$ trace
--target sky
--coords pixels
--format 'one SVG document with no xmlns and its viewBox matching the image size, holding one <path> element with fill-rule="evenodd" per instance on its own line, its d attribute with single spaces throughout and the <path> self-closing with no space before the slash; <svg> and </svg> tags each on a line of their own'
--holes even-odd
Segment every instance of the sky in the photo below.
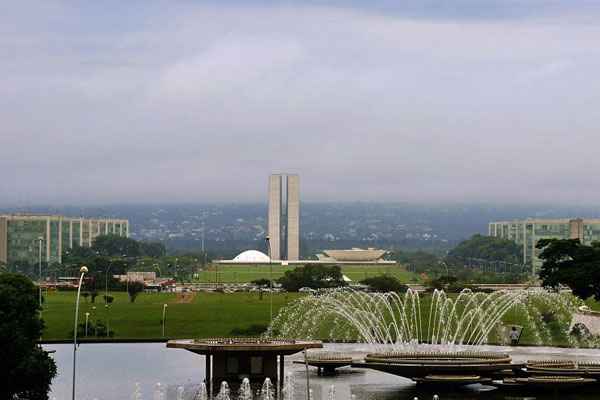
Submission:
<svg viewBox="0 0 600 400">
<path fill-rule="evenodd" d="M 300 174 L 302 201 L 500 202 L 594 204 L 600 199 L 597 173 L 600 169 L 600 1 L 568 0 L 244 1 L 138 1 L 26 1 L 0 3 L 0 204 L 97 204 L 139 202 L 225 202 L 266 201 L 268 174 L 280 171 Z"/>
</svg>

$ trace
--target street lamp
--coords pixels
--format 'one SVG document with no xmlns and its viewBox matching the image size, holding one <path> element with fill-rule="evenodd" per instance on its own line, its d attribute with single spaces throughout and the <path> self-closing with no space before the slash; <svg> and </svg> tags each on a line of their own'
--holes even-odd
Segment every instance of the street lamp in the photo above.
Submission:
<svg viewBox="0 0 600 400">
<path fill-rule="evenodd" d="M 73 368 L 72 391 L 72 400 L 75 400 L 76 376 L 76 362 L 77 342 L 78 320 L 78 316 L 81 288 L 84 276 L 88 272 L 88 268 L 85 266 L 81 266 L 80 271 L 81 275 L 80 276 L 77 294 L 76 301 L 76 305 L 74 322 L 73 355 Z"/>
<path fill-rule="evenodd" d="M 272 275 L 273 271 L 271 253 L 270 239 L 268 235 L 265 239 L 267 247 L 268 255 L 269 258 L 270 274 L 269 284 L 270 288 L 270 322 L 272 325 L 273 317 L 273 280 Z"/>
<path fill-rule="evenodd" d="M 87 338 L 88 334 L 88 323 L 90 314 L 91 313 L 87 312 L 85 314 L 86 319 L 85 322 L 85 335 Z"/>
<path fill-rule="evenodd" d="M 108 302 L 105 304 L 105 308 L 107 312 L 107 323 L 106 336 L 109 337 L 110 327 L 110 308 Z"/>
<path fill-rule="evenodd" d="M 105 295 L 104 300 L 105 298 L 105 304 L 108 304 L 108 274 L 112 265 L 109 260 L 109 263 L 106 269 L 105 278 Z"/>
<path fill-rule="evenodd" d="M 38 264 L 39 280 L 38 284 L 39 304 L 40 308 L 42 308 L 42 290 L 41 286 L 42 280 L 42 242 L 44 241 L 44 237 L 41 236 L 37 238 L 38 244 Z"/>
<path fill-rule="evenodd" d="M 163 304 L 162 324 L 162 336 L 165 337 L 165 333 L 166 317 L 166 311 L 168 306 L 167 304 Z"/>
</svg>

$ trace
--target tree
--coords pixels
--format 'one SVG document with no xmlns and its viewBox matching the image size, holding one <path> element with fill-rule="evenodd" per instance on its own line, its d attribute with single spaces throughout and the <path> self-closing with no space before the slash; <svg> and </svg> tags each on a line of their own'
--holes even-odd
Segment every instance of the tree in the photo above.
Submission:
<svg viewBox="0 0 600 400">
<path fill-rule="evenodd" d="M 93 288 L 90 292 L 91 303 L 95 303 L 95 300 L 99 293 L 97 290 L 98 289 Z"/>
<path fill-rule="evenodd" d="M 480 259 L 490 261 L 500 261 L 517 264 L 522 263 L 522 246 L 517 245 L 515 242 L 505 239 L 477 234 L 468 239 L 460 243 L 448 253 L 446 260 L 451 263 L 462 265 L 468 259 Z"/>
<path fill-rule="evenodd" d="M 7 273 L 2 273 L 0 277 L 0 356 L 2 360 L 0 364 L 0 375 L 2 379 L 0 386 L 0 399 L 14 399 L 47 400 L 51 382 L 56 374 L 56 366 L 54 362 L 42 348 L 36 344 L 43 331 L 44 327 L 43 321 L 39 317 L 38 292 L 31 280 L 22 275 Z"/>
<path fill-rule="evenodd" d="M 127 289 L 131 303 L 134 303 L 138 295 L 144 290 L 144 286 L 143 282 L 138 281 L 134 281 L 129 283 Z"/>
<path fill-rule="evenodd" d="M 378 276 L 367 278 L 361 281 L 361 283 L 369 286 L 371 290 L 379 292 L 394 292 L 403 293 L 407 291 L 408 287 L 400 282 L 397 278 L 390 276 Z"/>
<path fill-rule="evenodd" d="M 279 282 L 285 290 L 295 292 L 301 288 L 306 287 L 314 289 L 346 286 L 341 270 L 339 266 L 326 266 L 309 264 L 285 272 L 284 276 L 279 279 Z"/>
<path fill-rule="evenodd" d="M 418 272 L 418 273 L 423 272 L 436 271 L 440 269 L 439 262 L 440 261 L 439 257 L 434 254 L 422 251 L 409 252 L 407 251 L 397 251 L 392 254 L 392 259 L 405 266 L 409 271 Z"/>
<path fill-rule="evenodd" d="M 92 249 L 99 255 L 111 257 L 117 257 L 121 256 L 126 257 L 137 257 L 141 255 L 140 247 L 140 243 L 133 239 L 116 235 L 108 234 L 110 235 L 102 235 L 95 238 L 93 244 Z"/>
<path fill-rule="evenodd" d="M 271 282 L 269 279 L 261 278 L 252 281 L 250 282 L 260 287 L 269 287 L 271 283 Z"/>
<path fill-rule="evenodd" d="M 153 258 L 157 258 L 162 257 L 166 255 L 166 248 L 162 243 L 158 242 L 139 242 L 140 250 L 141 254 L 145 256 Z"/>
<path fill-rule="evenodd" d="M 427 281 L 426 284 L 430 290 L 436 289 L 441 290 L 448 292 L 460 292 L 465 286 L 461 285 L 457 277 L 448 275 L 446 276 L 442 276 L 438 278 Z"/>
<path fill-rule="evenodd" d="M 569 287 L 575 295 L 583 299 L 593 296 L 596 300 L 600 300 L 600 242 L 593 243 L 589 246 L 581 244 L 579 239 L 541 239 L 535 246 L 542 251 L 539 257 L 543 262 L 539 275 L 544 286 L 556 288 L 561 284 Z"/>
</svg>

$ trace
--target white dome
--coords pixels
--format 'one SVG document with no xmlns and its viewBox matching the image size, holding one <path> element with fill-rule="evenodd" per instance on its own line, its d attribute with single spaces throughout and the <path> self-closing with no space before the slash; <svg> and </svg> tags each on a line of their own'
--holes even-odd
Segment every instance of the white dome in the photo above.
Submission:
<svg viewBox="0 0 600 400">
<path fill-rule="evenodd" d="M 245 263 L 267 263 L 270 261 L 269 257 L 265 254 L 259 251 L 255 250 L 248 250 L 243 252 L 236 256 L 233 260 L 234 262 Z"/>
</svg>

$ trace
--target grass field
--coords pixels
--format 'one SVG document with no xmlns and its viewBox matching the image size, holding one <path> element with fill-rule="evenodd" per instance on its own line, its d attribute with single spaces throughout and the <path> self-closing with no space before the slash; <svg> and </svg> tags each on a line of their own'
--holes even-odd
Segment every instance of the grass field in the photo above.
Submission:
<svg viewBox="0 0 600 400">
<path fill-rule="evenodd" d="M 270 265 L 240 265 L 214 264 L 205 271 L 200 272 L 198 281 L 203 282 L 241 283 L 263 278 L 268 280 L 270 276 Z M 419 275 L 411 272 L 406 271 L 404 267 L 396 265 L 345 265 L 341 267 L 343 274 L 353 281 L 359 281 L 368 277 L 383 275 L 389 275 L 395 277 L 404 283 L 416 283 L 421 281 Z M 295 268 L 291 266 L 284 266 L 273 264 L 273 278 L 276 279 L 282 276 L 286 271 Z"/>
<path fill-rule="evenodd" d="M 185 300 L 172 293 L 148 293 L 140 294 L 135 303 L 130 303 L 125 292 L 112 292 L 115 299 L 108 312 L 99 296 L 94 304 L 81 298 L 79 322 L 85 322 L 85 312 L 90 312 L 90 320 L 110 321 L 110 329 L 114 331 L 116 339 L 158 339 L 162 337 L 161 321 L 163 304 L 168 304 L 167 313 L 166 336 L 170 338 L 190 338 L 224 336 L 233 336 L 232 329 L 247 329 L 253 325 L 268 325 L 270 319 L 269 294 L 265 293 L 261 301 L 258 293 L 235 293 L 229 294 L 200 292 Z M 56 292 L 46 294 L 43 315 L 47 328 L 42 339 L 49 340 L 67 340 L 72 336 L 75 292 Z M 508 326 L 515 324 L 525 326 L 521 344 L 536 344 L 538 340 L 533 336 L 534 328 L 525 320 L 522 309 L 515 309 L 508 312 L 503 319 L 503 323 Z M 548 325 L 544 342 L 556 345 L 568 345 L 563 329 L 555 321 Z M 275 317 L 281 307 L 303 295 L 295 293 L 273 294 L 273 314 Z M 431 297 L 423 295 L 421 299 L 421 309 L 427 311 Z M 553 312 L 542 307 L 540 312 Z M 490 336 L 491 341 L 497 340 Z M 323 338 L 329 337 L 325 333 Z"/>
<path fill-rule="evenodd" d="M 173 338 L 182 338 L 224 336 L 230 336 L 233 328 L 247 329 L 252 324 L 268 325 L 270 318 L 269 294 L 265 294 L 260 301 L 258 293 L 237 293 L 231 294 L 209 293 L 198 293 L 190 303 L 181 303 L 173 293 L 158 293 L 140 294 L 134 303 L 130 303 L 125 292 L 113 292 L 114 300 L 107 312 L 100 295 L 94 304 L 81 298 L 79 322 L 85 322 L 85 312 L 90 312 L 90 321 L 98 319 L 103 321 L 110 320 L 110 329 L 115 332 L 115 339 L 141 339 L 160 338 L 162 334 L 161 323 L 163 304 L 168 304 L 167 311 L 166 336 Z M 75 292 L 47 293 L 43 314 L 47 329 L 42 337 L 46 340 L 60 340 L 69 338 L 73 330 Z M 275 316 L 281 306 L 299 296 L 298 294 L 273 294 L 273 312 Z"/>
</svg>

